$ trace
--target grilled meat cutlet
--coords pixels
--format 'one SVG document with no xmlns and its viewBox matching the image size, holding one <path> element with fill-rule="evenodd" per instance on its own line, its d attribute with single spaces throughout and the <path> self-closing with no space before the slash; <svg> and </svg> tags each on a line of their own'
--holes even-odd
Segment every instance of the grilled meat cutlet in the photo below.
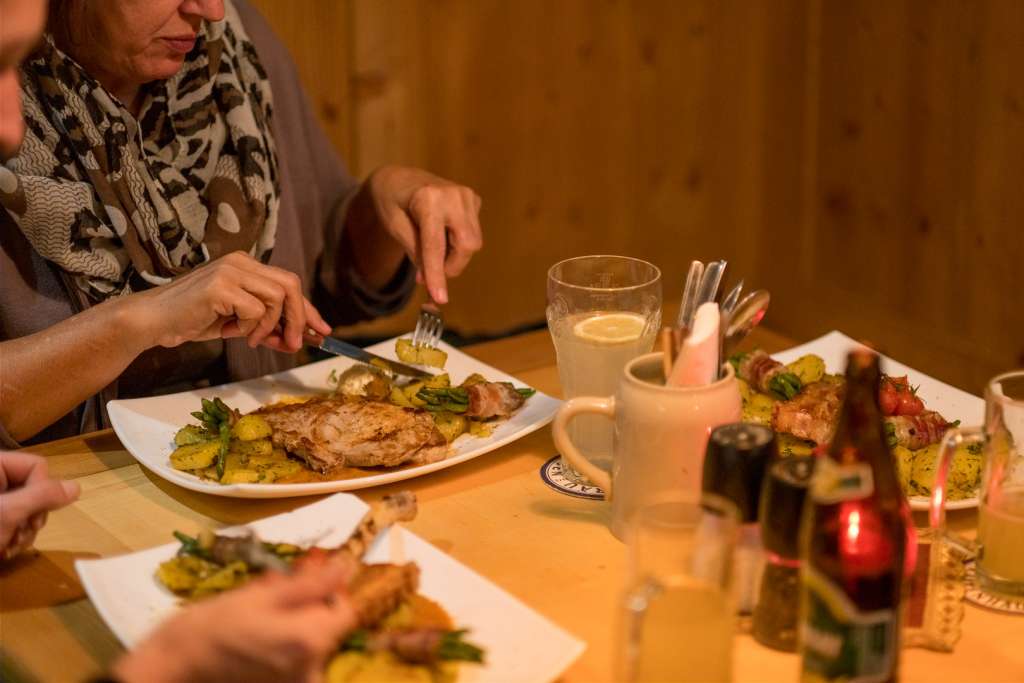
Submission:
<svg viewBox="0 0 1024 683">
<path fill-rule="evenodd" d="M 325 397 L 298 404 L 268 406 L 256 412 L 272 426 L 272 443 L 303 459 L 315 471 L 326 473 L 344 466 L 370 467 L 375 466 L 395 466 L 406 463 L 425 464 L 443 459 L 447 453 L 447 442 L 437 428 L 431 415 L 423 410 L 404 408 L 384 402 Z"/>
<path fill-rule="evenodd" d="M 361 565 L 348 584 L 347 589 L 360 626 L 365 627 L 373 626 L 396 609 L 406 599 L 417 591 L 419 583 L 419 567 L 413 563 L 399 564 L 377 564 Z"/>
<path fill-rule="evenodd" d="M 845 384 L 826 380 L 807 385 L 802 392 L 789 401 L 780 401 L 774 405 L 771 426 L 776 432 L 789 434 L 821 444 L 829 443 L 834 435 L 845 391 Z"/>
</svg>

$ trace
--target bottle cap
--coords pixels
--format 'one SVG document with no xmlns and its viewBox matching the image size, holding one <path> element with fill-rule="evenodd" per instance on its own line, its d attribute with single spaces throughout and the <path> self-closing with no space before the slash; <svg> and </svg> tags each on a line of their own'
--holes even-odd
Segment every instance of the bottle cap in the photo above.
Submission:
<svg viewBox="0 0 1024 683">
<path fill-rule="evenodd" d="M 703 467 L 702 488 L 704 492 L 720 495 L 733 501 L 738 507 L 742 523 L 756 522 L 758 518 L 759 501 L 766 467 L 774 451 L 774 432 L 765 426 L 751 423 L 733 423 L 716 427 L 710 435 Z"/>
<path fill-rule="evenodd" d="M 760 518 L 762 538 L 765 549 L 782 557 L 792 559 L 799 558 L 799 531 L 806 496 L 817 458 L 813 455 L 795 456 L 779 457 L 769 465 L 765 479 L 760 508 Z"/>
</svg>

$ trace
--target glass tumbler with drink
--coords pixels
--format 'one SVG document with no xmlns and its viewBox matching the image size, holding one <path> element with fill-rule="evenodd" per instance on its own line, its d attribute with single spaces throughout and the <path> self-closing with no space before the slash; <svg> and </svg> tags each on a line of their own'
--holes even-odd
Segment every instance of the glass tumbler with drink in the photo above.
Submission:
<svg viewBox="0 0 1024 683">
<path fill-rule="evenodd" d="M 556 351 L 560 379 L 565 399 L 580 396 L 604 396 L 614 394 L 624 367 L 632 359 L 651 350 L 661 323 L 661 274 L 657 267 L 645 261 L 621 256 L 595 255 L 573 258 L 557 263 L 549 269 L 547 285 L 547 321 Z M 585 456 L 606 470 L 610 470 L 612 457 L 612 423 L 600 416 L 588 415 L 574 420 L 570 427 L 570 436 Z M 583 477 L 562 457 L 562 474 L 572 482 L 581 482 Z"/>
<path fill-rule="evenodd" d="M 981 427 L 950 430 L 941 445 L 931 504 L 931 526 L 941 532 L 944 528 L 945 485 L 956 448 L 963 443 L 980 444 L 984 455 L 979 498 L 979 514 L 978 533 L 975 541 L 949 537 L 957 544 L 976 554 L 976 572 L 978 589 L 998 599 L 1024 600 L 1024 371 L 1014 371 L 995 377 L 989 382 L 985 395 L 985 424 Z"/>
<path fill-rule="evenodd" d="M 732 501 L 705 493 L 703 497 L 672 497 L 640 508 L 632 519 L 629 532 L 630 578 L 623 604 L 616 680 L 638 683 L 690 682 L 699 683 L 729 683 L 732 673 L 732 643 L 735 630 L 735 609 L 731 594 L 732 553 L 739 522 L 739 513 Z"/>
</svg>

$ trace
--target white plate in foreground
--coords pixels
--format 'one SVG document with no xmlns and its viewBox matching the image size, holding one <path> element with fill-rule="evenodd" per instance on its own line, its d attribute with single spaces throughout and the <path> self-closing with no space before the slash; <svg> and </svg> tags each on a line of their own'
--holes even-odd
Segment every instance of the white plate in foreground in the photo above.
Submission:
<svg viewBox="0 0 1024 683">
<path fill-rule="evenodd" d="M 246 414 L 285 395 L 319 394 L 328 391 L 327 378 L 332 370 L 342 371 L 358 362 L 344 357 L 336 357 L 265 377 L 198 390 L 154 397 L 111 401 L 107 407 L 113 428 L 122 444 L 142 465 L 162 478 L 188 489 L 221 496 L 251 498 L 270 498 L 312 495 L 369 487 L 407 479 L 443 469 L 477 457 L 518 439 L 548 424 L 562 401 L 539 392 L 529 398 L 522 408 L 506 421 L 498 423 L 491 437 L 479 438 L 463 435 L 453 443 L 450 455 L 442 461 L 357 478 L 323 482 L 287 484 L 243 484 L 221 485 L 172 468 L 169 460 L 175 432 L 183 425 L 196 422 L 190 413 L 201 409 L 200 399 L 218 396 L 231 407 Z M 456 384 L 474 372 L 492 381 L 510 381 L 519 388 L 526 384 L 446 344 L 440 343 L 449 356 L 445 370 Z M 370 352 L 395 360 L 395 340 L 389 340 L 367 348 Z"/>
<path fill-rule="evenodd" d="M 468 639 L 486 650 L 485 665 L 460 665 L 459 683 L 478 681 L 506 682 L 547 681 L 557 678 L 585 649 L 585 644 L 483 577 L 403 528 L 387 530 L 369 550 L 367 562 L 390 561 L 391 534 L 401 534 L 402 557 L 394 560 L 415 562 L 421 570 L 420 593 L 444 606 L 457 628 L 469 628 Z M 88 595 L 105 622 L 127 648 L 141 641 L 157 623 L 179 608 L 179 599 L 157 583 L 153 575 L 161 562 L 174 556 L 180 544 L 175 542 L 152 549 L 100 560 L 78 560 L 75 566 Z M 352 494 L 338 494 L 294 511 L 263 519 L 249 525 L 261 539 L 306 545 L 316 537 L 318 546 L 333 547 L 345 541 L 368 508 Z"/>
<path fill-rule="evenodd" d="M 984 415 L 984 402 L 981 398 L 974 396 L 882 355 L 881 368 L 884 373 L 897 377 L 907 375 L 911 384 L 919 387 L 918 394 L 928 408 L 937 411 L 949 421 L 960 420 L 962 425 L 977 425 L 982 423 Z M 839 331 L 833 331 L 812 341 L 772 355 L 780 361 L 788 363 L 806 354 L 815 354 L 823 358 L 828 372 L 842 374 L 846 364 L 847 354 L 851 349 L 862 345 Z M 952 510 L 976 507 L 979 499 L 973 498 L 947 502 L 946 509 Z M 925 510 L 929 509 L 929 498 L 912 496 L 909 500 L 912 510 Z"/>
</svg>

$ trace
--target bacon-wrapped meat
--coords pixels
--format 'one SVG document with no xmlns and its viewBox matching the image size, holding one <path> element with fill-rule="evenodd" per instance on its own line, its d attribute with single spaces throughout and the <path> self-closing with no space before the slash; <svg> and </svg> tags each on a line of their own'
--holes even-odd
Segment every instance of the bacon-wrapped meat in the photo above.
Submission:
<svg viewBox="0 0 1024 683">
<path fill-rule="evenodd" d="M 417 393 L 417 397 L 426 403 L 425 410 L 443 410 L 464 415 L 469 418 L 484 420 L 496 417 L 507 418 L 522 406 L 526 399 L 534 393 L 533 389 L 523 388 L 517 389 L 511 383 L 479 381 L 470 385 L 450 388 L 424 387 Z"/>
<path fill-rule="evenodd" d="M 469 406 L 465 413 L 466 417 L 481 419 L 487 419 L 495 417 L 508 417 L 522 406 L 527 398 L 510 384 L 498 382 L 481 382 L 468 387 Z"/>
<path fill-rule="evenodd" d="M 364 651 L 389 651 L 400 659 L 410 663 L 427 665 L 446 660 L 457 660 L 479 662 L 483 662 L 483 650 L 463 640 L 464 631 L 454 631 L 446 629 L 428 627 L 397 630 L 387 630 L 368 634 L 364 643 L 357 643 Z"/>
<path fill-rule="evenodd" d="M 738 377 L 746 381 L 757 391 L 772 395 L 783 400 L 791 399 L 803 390 L 803 385 L 799 377 L 788 371 L 784 365 L 771 357 L 762 350 L 758 349 L 750 353 L 732 358 Z"/>
<path fill-rule="evenodd" d="M 911 450 L 917 450 L 938 442 L 944 434 L 952 425 L 936 411 L 925 410 L 917 415 L 904 415 L 885 417 L 884 421 L 886 433 L 891 445 L 899 445 Z"/>
</svg>

